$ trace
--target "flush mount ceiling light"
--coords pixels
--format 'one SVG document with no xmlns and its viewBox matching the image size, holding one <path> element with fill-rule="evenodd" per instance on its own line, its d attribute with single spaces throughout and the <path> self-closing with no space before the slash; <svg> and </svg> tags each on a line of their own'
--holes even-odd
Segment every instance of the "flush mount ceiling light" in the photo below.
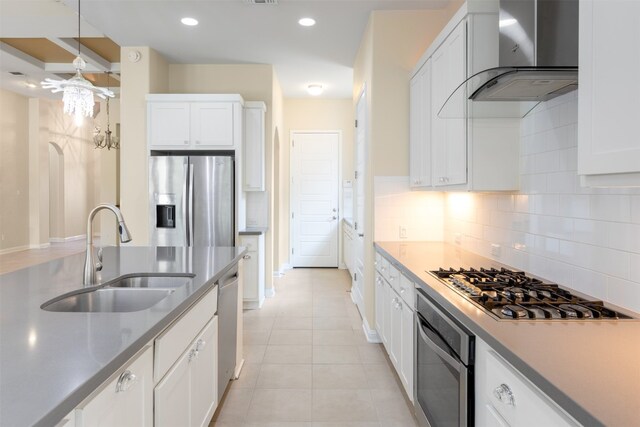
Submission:
<svg viewBox="0 0 640 427">
<path fill-rule="evenodd" d="M 315 19 L 308 17 L 303 17 L 298 21 L 299 25 L 306 27 L 310 27 L 315 25 L 316 23 Z"/>
<path fill-rule="evenodd" d="M 52 93 L 63 92 L 64 112 L 74 117 L 76 125 L 81 125 L 84 117 L 91 117 L 93 114 L 94 100 L 94 94 L 103 99 L 107 99 L 107 97 L 114 97 L 114 93 L 108 89 L 93 86 L 93 84 L 84 78 L 81 72 L 86 66 L 86 62 L 80 57 L 80 48 L 81 44 L 80 40 L 80 0 L 78 0 L 78 55 L 73 62 L 76 73 L 73 77 L 67 80 L 56 80 L 48 78 L 41 82 L 42 89 L 52 89 Z"/>
<path fill-rule="evenodd" d="M 317 96 L 321 94 L 323 91 L 323 86 L 318 84 L 310 84 L 312 85 L 308 85 L 307 90 L 308 93 L 313 96 Z"/>
<path fill-rule="evenodd" d="M 197 19 L 189 17 L 185 17 L 181 19 L 181 23 L 188 26 L 197 26 L 199 22 L 198 21 Z"/>
<path fill-rule="evenodd" d="M 512 18 L 506 18 L 508 19 L 503 19 L 499 21 L 499 27 L 502 28 L 514 25 L 515 24 L 518 22 L 516 19 Z"/>
</svg>

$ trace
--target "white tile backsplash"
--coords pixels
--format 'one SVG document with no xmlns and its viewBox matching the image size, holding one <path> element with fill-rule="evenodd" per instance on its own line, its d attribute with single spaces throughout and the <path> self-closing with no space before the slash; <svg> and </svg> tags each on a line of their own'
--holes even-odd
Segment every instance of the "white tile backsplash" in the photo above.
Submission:
<svg viewBox="0 0 640 427">
<path fill-rule="evenodd" d="M 640 189 L 581 188 L 577 170 L 577 119 L 578 97 L 576 91 L 538 106 L 534 112 L 521 121 L 521 189 L 519 193 L 501 194 L 471 193 L 445 193 L 444 198 L 444 239 L 455 245 L 454 235 L 462 234 L 461 245 L 466 249 L 497 260 L 626 308 L 640 312 Z M 376 239 L 378 235 L 378 204 L 384 204 L 386 196 L 376 194 Z M 491 243 L 501 244 L 502 249 L 499 257 L 491 255 Z M 389 236 L 397 241 L 397 231 L 389 230 Z M 436 236 L 438 230 L 431 230 L 428 234 Z M 387 231 L 381 224 L 381 233 L 385 235 Z M 408 195 L 404 202 L 412 203 Z M 440 220 L 436 216 L 434 225 Z"/>
<path fill-rule="evenodd" d="M 375 176 L 374 181 L 375 207 L 375 226 L 374 235 L 376 241 L 396 241 L 400 240 L 413 241 L 443 241 L 444 220 L 443 215 L 443 194 L 438 192 L 419 192 L 411 191 L 409 185 L 409 176 Z M 399 231 L 401 226 L 406 228 L 406 238 L 401 239 Z"/>
</svg>

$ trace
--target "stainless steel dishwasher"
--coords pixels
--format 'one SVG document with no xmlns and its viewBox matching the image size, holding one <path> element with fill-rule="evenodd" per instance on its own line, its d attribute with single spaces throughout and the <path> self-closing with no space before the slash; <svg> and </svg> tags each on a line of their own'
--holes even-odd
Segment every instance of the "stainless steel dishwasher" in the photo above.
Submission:
<svg viewBox="0 0 640 427">
<path fill-rule="evenodd" d="M 238 281 L 238 270 L 236 265 L 222 277 L 218 282 L 218 319 L 219 323 L 218 340 L 218 395 L 222 396 L 229 382 L 234 375 L 236 360 L 237 338 Z"/>
</svg>

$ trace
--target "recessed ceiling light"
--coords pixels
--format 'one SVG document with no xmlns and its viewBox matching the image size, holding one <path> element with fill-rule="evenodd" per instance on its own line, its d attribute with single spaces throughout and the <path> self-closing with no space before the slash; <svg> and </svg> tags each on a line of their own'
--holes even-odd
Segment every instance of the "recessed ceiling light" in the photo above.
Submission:
<svg viewBox="0 0 640 427">
<path fill-rule="evenodd" d="M 25 85 L 26 87 L 31 88 L 32 88 L 32 89 L 37 87 L 37 85 L 35 83 L 31 82 L 26 82 Z"/>
<path fill-rule="evenodd" d="M 305 17 L 306 18 L 302 18 L 298 21 L 299 25 L 307 27 L 313 26 L 317 23 L 316 22 L 313 18 Z"/>
<path fill-rule="evenodd" d="M 185 17 L 181 19 L 181 22 L 185 25 L 190 26 L 194 26 L 198 25 L 198 20 L 197 20 L 194 18 L 189 17 Z"/>
<path fill-rule="evenodd" d="M 323 86 L 318 84 L 311 84 L 313 85 L 308 85 L 307 90 L 309 94 L 313 96 L 317 96 L 321 94 L 323 91 Z"/>
</svg>

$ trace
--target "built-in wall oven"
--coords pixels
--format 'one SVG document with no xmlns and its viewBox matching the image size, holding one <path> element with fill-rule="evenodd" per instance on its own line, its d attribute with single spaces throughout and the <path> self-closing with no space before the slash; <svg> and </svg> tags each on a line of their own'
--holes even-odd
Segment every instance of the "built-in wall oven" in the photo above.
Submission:
<svg viewBox="0 0 640 427">
<path fill-rule="evenodd" d="M 415 399 L 416 415 L 421 426 L 440 427 L 451 427 L 474 426 L 474 372 L 473 368 L 475 348 L 475 340 L 473 334 L 451 316 L 424 292 L 418 288 L 416 306 L 416 355 L 415 384 L 416 390 Z"/>
</svg>

